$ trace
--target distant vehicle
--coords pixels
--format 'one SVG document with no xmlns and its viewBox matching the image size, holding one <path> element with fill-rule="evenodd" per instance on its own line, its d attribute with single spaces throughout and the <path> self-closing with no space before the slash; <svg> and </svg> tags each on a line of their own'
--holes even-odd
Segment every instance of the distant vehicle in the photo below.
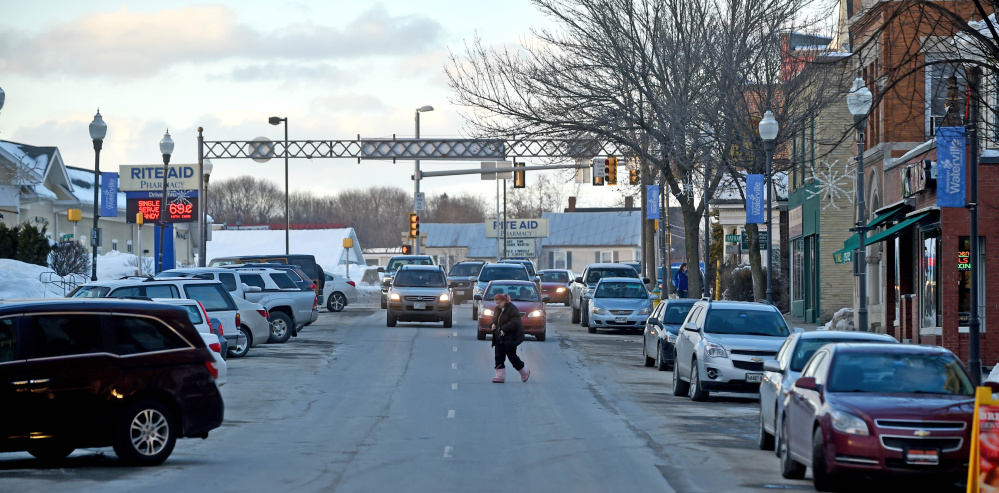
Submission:
<svg viewBox="0 0 999 493">
<path fill-rule="evenodd" d="M 516 263 L 524 265 L 528 272 L 528 275 L 532 278 L 537 276 L 537 272 L 533 261 L 526 259 L 522 259 L 506 258 L 501 260 L 497 263 Z"/>
<path fill-rule="evenodd" d="M 452 327 L 453 319 L 451 295 L 444 270 L 439 266 L 407 265 L 399 268 L 388 294 L 388 306 L 386 312 L 386 327 L 394 327 L 398 321 L 409 322 L 442 322 L 445 328 Z"/>
<path fill-rule="evenodd" d="M 571 284 L 575 276 L 571 271 L 560 269 L 546 269 L 538 272 L 541 282 L 541 286 L 542 296 L 547 296 L 551 298 L 551 303 L 562 303 L 566 306 L 571 306 Z"/>
<path fill-rule="evenodd" d="M 650 317 L 646 321 L 643 339 L 643 360 L 646 367 L 655 366 L 660 372 L 673 367 L 673 361 L 674 347 L 679 333 L 680 327 L 696 300 L 690 299 L 667 299 L 657 305 Z"/>
<path fill-rule="evenodd" d="M 775 359 L 763 360 L 764 377 L 760 387 L 760 413 L 758 437 L 758 447 L 763 450 L 774 450 L 774 437 L 780 427 L 778 417 L 783 415 L 783 399 L 793 384 L 799 377 L 803 367 L 816 351 L 826 344 L 851 342 L 858 343 L 898 343 L 891 335 L 863 332 L 818 330 L 810 332 L 794 333 L 789 336 L 779 350 Z"/>
<path fill-rule="evenodd" d="M 356 283 L 352 280 L 329 272 L 325 272 L 326 283 L 320 298 L 319 305 L 324 306 L 331 312 L 340 312 L 350 303 L 356 302 L 357 298 L 357 292 Z"/>
<path fill-rule="evenodd" d="M 179 437 L 205 437 L 223 423 L 224 405 L 216 383 L 217 362 L 192 324 L 185 308 L 147 301 L 73 298 L 0 302 L 0 382 L 0 451 L 26 451 L 43 461 L 61 461 L 77 448 L 112 446 L 123 463 L 148 466 L 160 464 L 170 456 Z"/>
<path fill-rule="evenodd" d="M 325 285 L 325 278 L 322 267 L 317 264 L 314 255 L 304 254 L 293 254 L 285 255 L 277 254 L 275 255 L 254 255 L 223 257 L 210 260 L 209 267 L 219 267 L 237 264 L 267 263 L 272 264 L 282 264 L 296 266 L 305 274 L 304 278 L 312 284 L 317 298 Z"/>
<path fill-rule="evenodd" d="M 571 287 L 572 309 L 571 322 L 587 326 L 587 321 L 589 314 L 588 302 L 584 295 L 592 293 L 600 279 L 604 277 L 616 277 L 639 278 L 638 273 L 632 267 L 618 263 L 595 263 L 587 266 L 580 277 L 576 277 Z"/>
<path fill-rule="evenodd" d="M 622 278 L 604 277 L 598 283 L 592 294 L 586 294 L 590 311 L 585 325 L 590 333 L 596 333 L 598 328 L 633 330 L 643 329 L 651 312 L 652 306 L 651 298 L 655 298 L 638 279 L 630 278 Z"/>
<path fill-rule="evenodd" d="M 426 255 L 402 255 L 391 257 L 384 270 L 384 274 L 381 284 L 381 309 L 387 309 L 388 292 L 391 287 L 395 273 L 400 268 L 407 265 L 436 265 L 434 257 Z"/>
<path fill-rule="evenodd" d="M 451 267 L 448 276 L 455 304 L 460 305 L 463 301 L 472 299 L 473 295 L 473 289 L 478 275 L 485 263 L 482 261 L 464 261 L 458 263 Z"/>
<path fill-rule="evenodd" d="M 484 292 L 487 284 L 491 281 L 508 280 L 531 281 L 527 270 L 522 264 L 498 263 L 488 263 L 482 267 L 476 282 L 473 292 L 473 299 L 475 295 L 484 296 Z M 476 301 L 472 307 L 472 320 L 477 320 L 481 309 L 482 301 Z"/>
<path fill-rule="evenodd" d="M 963 364 L 948 350 L 938 347 L 903 344 L 866 344 L 838 343 L 824 346 L 813 355 L 784 399 L 785 414 L 777 437 L 782 477 L 801 480 L 807 466 L 812 468 L 815 488 L 819 491 L 837 491 L 858 476 L 907 476 L 933 482 L 956 482 L 966 478 L 973 423 L 975 389 Z"/>
<path fill-rule="evenodd" d="M 215 379 L 217 385 L 221 388 L 227 381 L 227 364 L 222 345 L 225 339 L 215 331 L 202 305 L 197 300 L 164 298 L 152 299 L 152 301 L 181 307 L 185 309 L 192 324 L 198 332 L 211 352 L 216 362 L 217 375 Z M 214 319 L 217 323 L 219 319 Z"/>
<path fill-rule="evenodd" d="M 496 309 L 494 298 L 497 294 L 504 294 L 510 297 L 511 303 L 520 311 L 525 334 L 535 336 L 538 341 L 546 341 L 546 316 L 545 303 L 550 302 L 550 297 L 541 297 L 534 283 L 529 281 L 515 281 L 503 280 L 490 282 L 486 287 L 483 295 L 476 295 L 475 300 L 481 302 L 482 310 L 478 321 L 477 340 L 483 340 L 492 333 L 491 326 L 493 322 Z"/>
</svg>

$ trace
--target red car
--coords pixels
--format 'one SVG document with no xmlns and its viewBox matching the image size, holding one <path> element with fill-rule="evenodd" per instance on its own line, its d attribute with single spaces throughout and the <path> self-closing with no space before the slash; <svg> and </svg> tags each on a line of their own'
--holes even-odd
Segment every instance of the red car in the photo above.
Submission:
<svg viewBox="0 0 999 493">
<path fill-rule="evenodd" d="M 482 310 L 478 318 L 477 340 L 484 340 L 492 332 L 491 327 L 496 306 L 493 300 L 497 294 L 505 294 L 509 296 L 512 302 L 520 312 L 525 332 L 525 335 L 534 335 L 538 341 L 544 341 L 546 337 L 546 315 L 545 304 L 551 299 L 539 295 L 536 284 L 529 281 L 521 281 L 503 280 L 501 281 L 491 281 L 484 289 L 485 296 L 475 295 L 474 299 L 482 302 Z"/>
<path fill-rule="evenodd" d="M 963 364 L 950 352 L 944 348 L 901 344 L 857 344 L 839 343 L 824 346 L 814 354 L 785 398 L 784 416 L 777 440 L 782 476 L 791 479 L 802 479 L 806 467 L 812 467 L 815 486 L 818 491 L 833 491 L 866 476 L 925 476 L 927 480 L 959 480 L 966 476 L 974 405 L 974 388 Z"/>
<path fill-rule="evenodd" d="M 570 285 L 575 276 L 568 270 L 554 269 L 546 269 L 538 272 L 541 280 L 541 286 L 542 296 L 547 296 L 551 299 L 550 303 L 562 303 L 566 306 L 571 306 L 571 294 Z"/>
</svg>

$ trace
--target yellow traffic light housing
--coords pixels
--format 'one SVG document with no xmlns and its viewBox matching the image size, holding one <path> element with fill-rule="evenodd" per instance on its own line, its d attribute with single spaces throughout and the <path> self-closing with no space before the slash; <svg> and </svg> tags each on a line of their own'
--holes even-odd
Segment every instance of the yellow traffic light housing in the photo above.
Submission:
<svg viewBox="0 0 999 493">
<path fill-rule="evenodd" d="M 639 171 L 636 169 L 630 169 L 629 172 L 629 185 L 639 185 L 640 183 Z"/>
<path fill-rule="evenodd" d="M 419 237 L 419 217 L 417 213 L 411 212 L 409 215 L 409 238 L 414 239 Z"/>
<path fill-rule="evenodd" d="M 521 162 L 514 162 L 513 183 L 513 188 L 526 188 L 526 171 L 522 170 L 518 171 L 515 169 L 519 167 L 521 168 L 525 167 L 525 163 Z"/>
<path fill-rule="evenodd" d="M 617 157 L 609 157 L 605 160 L 606 170 L 606 180 L 605 180 L 608 185 L 617 185 Z"/>
<path fill-rule="evenodd" d="M 136 215 L 136 222 L 138 226 L 142 226 L 144 223 L 144 216 L 142 212 L 137 212 Z"/>
<path fill-rule="evenodd" d="M 82 217 L 82 213 L 81 209 L 69 209 L 67 212 L 67 217 L 68 221 L 73 222 L 79 222 Z"/>
</svg>

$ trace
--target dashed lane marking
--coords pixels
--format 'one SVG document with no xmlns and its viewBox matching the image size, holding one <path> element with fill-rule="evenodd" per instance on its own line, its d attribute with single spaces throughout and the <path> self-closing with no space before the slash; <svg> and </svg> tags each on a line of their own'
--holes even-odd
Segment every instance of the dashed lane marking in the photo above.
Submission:
<svg viewBox="0 0 999 493">
<path fill-rule="evenodd" d="M 445 446 L 444 448 L 443 457 L 446 458 L 451 458 L 452 456 L 452 452 L 453 448 L 450 446 Z"/>
<path fill-rule="evenodd" d="M 456 347 L 453 347 L 453 352 L 457 352 L 458 351 L 458 347 L 454 346 Z"/>
<path fill-rule="evenodd" d="M 455 416 L 455 410 L 449 410 L 448 413 L 447 417 L 450 418 L 454 418 Z"/>
<path fill-rule="evenodd" d="M 458 384 L 456 383 L 452 383 L 452 387 L 451 385 L 452 390 L 457 390 Z"/>
<path fill-rule="evenodd" d="M 457 363 L 452 363 L 452 369 L 457 369 Z"/>
</svg>

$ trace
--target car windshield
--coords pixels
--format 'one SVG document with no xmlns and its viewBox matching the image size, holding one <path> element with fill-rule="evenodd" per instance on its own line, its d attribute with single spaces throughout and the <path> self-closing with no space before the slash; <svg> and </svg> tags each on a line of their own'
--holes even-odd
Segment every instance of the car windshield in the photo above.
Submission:
<svg viewBox="0 0 999 493">
<path fill-rule="evenodd" d="M 564 272 L 556 271 L 549 271 L 547 272 L 541 272 L 540 275 L 542 282 L 555 282 L 566 283 L 569 281 L 569 277 L 568 273 Z"/>
<path fill-rule="evenodd" d="M 527 261 L 509 260 L 502 260 L 499 262 L 503 263 L 523 265 L 527 271 L 530 276 L 535 275 L 534 268 L 533 264 Z"/>
<path fill-rule="evenodd" d="M 398 272 L 393 283 L 395 286 L 404 287 L 446 287 L 444 277 L 441 272 L 432 270 L 414 270 L 402 270 Z"/>
<path fill-rule="evenodd" d="M 662 315 L 663 318 L 662 323 L 667 324 L 679 325 L 683 323 L 687 315 L 692 308 L 694 304 L 669 304 Z"/>
<path fill-rule="evenodd" d="M 521 267 L 505 267 L 491 266 L 483 268 L 478 278 L 480 282 L 484 281 L 503 280 L 529 280 L 526 270 Z"/>
<path fill-rule="evenodd" d="M 785 337 L 789 335 L 789 330 L 782 316 L 774 310 L 726 308 L 714 307 L 708 313 L 704 328 L 704 332 L 719 334 L 731 334 L 758 335 L 778 337 Z"/>
<path fill-rule="evenodd" d="M 486 293 L 484 299 L 491 300 L 498 294 L 505 294 L 511 298 L 511 301 L 539 301 L 539 296 L 536 287 L 532 285 L 524 285 L 518 284 L 514 285 L 504 284 L 492 284 Z"/>
<path fill-rule="evenodd" d="M 951 354 L 934 352 L 929 354 L 895 353 L 866 353 L 850 352 L 837 355 L 831 366 L 827 389 L 831 392 L 910 393 L 944 394 L 970 396 L 974 395 L 974 387 L 958 360 Z"/>
<path fill-rule="evenodd" d="M 477 276 L 482 268 L 483 264 L 475 263 L 461 263 L 452 267 L 449 273 L 449 276 L 454 277 L 466 277 Z"/>
<path fill-rule="evenodd" d="M 109 287 L 99 286 L 79 286 L 66 297 L 73 298 L 100 298 L 106 296 L 109 291 Z"/>
<path fill-rule="evenodd" d="M 411 258 L 391 259 L 388 264 L 385 270 L 387 272 L 395 272 L 401 267 L 407 265 L 434 265 L 430 258 Z"/>
<path fill-rule="evenodd" d="M 604 282 L 599 284 L 594 295 L 595 298 L 618 298 L 641 299 L 647 298 L 648 296 L 644 287 L 641 283 L 635 282 Z"/>
<path fill-rule="evenodd" d="M 801 372 L 805 365 L 814 353 L 824 345 L 830 343 L 863 342 L 876 342 L 881 343 L 886 341 L 857 338 L 823 338 L 807 339 L 801 338 L 794 351 L 790 364 L 790 371 Z"/>
<path fill-rule="evenodd" d="M 593 269 L 588 272 L 585 282 L 589 284 L 595 284 L 603 278 L 615 277 L 634 278 L 638 278 L 636 271 L 630 267 L 624 267 L 620 268 Z"/>
</svg>

